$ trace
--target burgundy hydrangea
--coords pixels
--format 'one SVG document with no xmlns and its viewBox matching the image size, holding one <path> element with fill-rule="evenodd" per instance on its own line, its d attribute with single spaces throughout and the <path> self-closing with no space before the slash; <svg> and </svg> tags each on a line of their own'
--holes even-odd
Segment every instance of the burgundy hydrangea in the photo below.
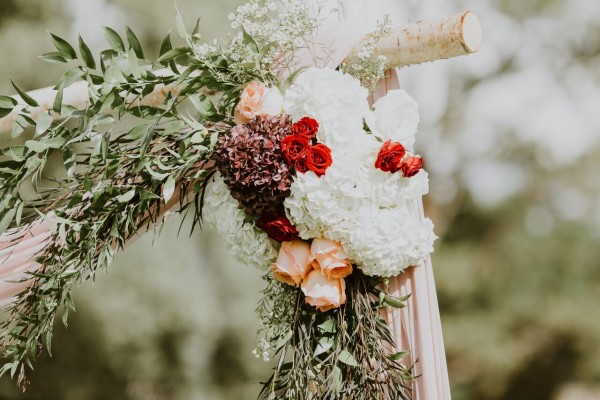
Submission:
<svg viewBox="0 0 600 400">
<path fill-rule="evenodd" d="M 220 138 L 215 148 L 214 155 L 216 165 L 232 195 L 250 215 L 259 217 L 266 212 L 277 209 L 289 194 L 292 181 L 292 175 L 281 150 L 281 141 L 287 136 L 292 134 L 291 129 L 292 125 L 289 116 L 283 115 L 273 117 L 264 115 L 257 117 L 246 124 L 236 126 Z"/>
</svg>

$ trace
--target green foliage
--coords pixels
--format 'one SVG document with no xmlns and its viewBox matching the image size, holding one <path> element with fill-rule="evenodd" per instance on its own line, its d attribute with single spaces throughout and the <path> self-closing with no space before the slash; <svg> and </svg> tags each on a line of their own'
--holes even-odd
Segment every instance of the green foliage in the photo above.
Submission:
<svg viewBox="0 0 600 400">
<path fill-rule="evenodd" d="M 306 303 L 302 291 L 277 282 L 267 276 L 268 285 L 258 310 L 259 315 L 263 321 L 263 339 L 259 352 L 273 352 L 277 357 L 277 365 L 271 378 L 265 383 L 259 399 L 285 398 L 302 400 L 363 398 L 374 399 L 412 399 L 409 383 L 413 378 L 413 366 L 407 367 L 400 362 L 408 353 L 402 352 L 389 355 L 388 349 L 396 347 L 389 328 L 381 314 L 381 309 L 388 307 L 403 308 L 408 298 L 400 299 L 392 297 L 378 288 L 382 280 L 363 275 L 357 268 L 352 275 L 346 279 L 348 299 L 346 304 L 339 308 L 325 312 L 318 312 Z"/>
</svg>

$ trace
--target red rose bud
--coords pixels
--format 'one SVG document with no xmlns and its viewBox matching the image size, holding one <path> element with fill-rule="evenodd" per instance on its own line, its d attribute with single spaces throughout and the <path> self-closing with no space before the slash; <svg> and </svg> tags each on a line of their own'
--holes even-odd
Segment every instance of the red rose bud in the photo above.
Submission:
<svg viewBox="0 0 600 400">
<path fill-rule="evenodd" d="M 414 156 L 408 156 L 403 160 L 401 167 L 404 177 L 411 177 L 415 175 L 420 171 L 422 167 L 423 161 L 422 157 Z"/>
<path fill-rule="evenodd" d="M 402 159 L 406 153 L 405 149 L 403 145 L 397 142 L 392 143 L 390 139 L 383 144 L 381 149 L 378 154 L 377 161 L 376 159 L 375 167 L 385 172 L 389 172 L 394 173 L 400 170 L 402 165 Z"/>
<path fill-rule="evenodd" d="M 319 125 L 317 121 L 313 119 L 308 117 L 304 117 L 299 121 L 292 125 L 292 131 L 294 134 L 301 135 L 306 137 L 310 140 L 315 137 L 319 129 Z"/>
<path fill-rule="evenodd" d="M 294 166 L 297 160 L 303 156 L 309 148 L 310 146 L 309 140 L 306 136 L 298 134 L 294 134 L 286 137 L 281 141 L 281 149 L 283 154 L 286 161 L 289 166 Z"/>
<path fill-rule="evenodd" d="M 330 148 L 325 145 L 321 144 L 317 144 L 317 145 L 310 147 L 306 154 L 306 166 L 309 170 L 314 172 L 319 177 L 325 174 L 326 170 L 332 165 L 331 151 Z"/>
<path fill-rule="evenodd" d="M 299 233 L 286 216 L 279 216 L 279 213 L 273 212 L 269 212 L 264 215 L 257 221 L 256 225 L 261 229 L 266 232 L 271 239 L 280 242 L 292 241 L 298 238 Z"/>
</svg>

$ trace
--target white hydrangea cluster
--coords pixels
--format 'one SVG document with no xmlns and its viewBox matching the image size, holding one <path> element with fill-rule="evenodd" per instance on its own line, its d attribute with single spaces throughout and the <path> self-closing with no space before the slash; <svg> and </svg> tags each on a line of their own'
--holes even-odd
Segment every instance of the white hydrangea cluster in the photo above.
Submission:
<svg viewBox="0 0 600 400">
<path fill-rule="evenodd" d="M 205 222 L 214 226 L 218 232 L 224 239 L 232 255 L 245 264 L 263 270 L 267 269 L 275 261 L 278 251 L 275 243 L 269 238 L 267 234 L 255 227 L 253 223 L 246 222 L 246 215 L 243 209 L 239 209 L 239 203 L 231 195 L 221 176 L 217 174 L 214 180 L 209 186 L 206 192 L 203 216 Z"/>
<path fill-rule="evenodd" d="M 353 141 L 357 137 L 365 136 L 363 129 L 363 121 L 371 111 L 367 102 L 368 91 L 354 78 L 348 74 L 343 74 L 331 69 L 309 68 L 298 76 L 292 86 L 285 92 L 284 109 L 295 121 L 307 116 L 313 118 L 318 121 L 320 126 L 317 138 L 320 142 L 327 144 L 334 152 L 338 147 Z"/>
<path fill-rule="evenodd" d="M 392 139 L 412 149 L 418 116 L 404 91 L 395 91 L 382 98 L 373 112 L 369 108 L 366 90 L 360 86 L 359 82 L 348 75 L 332 70 L 312 68 L 301 74 L 286 94 L 285 109 L 296 120 L 304 116 L 315 118 L 320 124 L 318 140 L 332 148 L 333 164 L 321 178 L 310 172 L 297 175 L 291 189 L 291 194 L 284 203 L 288 217 L 295 225 L 304 239 L 323 237 L 342 243 L 350 258 L 368 275 L 388 277 L 396 275 L 409 266 L 420 264 L 432 251 L 435 238 L 432 222 L 428 219 L 421 220 L 412 210 L 417 199 L 428 192 L 428 175 L 424 170 L 411 178 L 405 178 L 400 174 L 389 174 L 373 167 L 383 140 Z M 375 134 L 364 132 L 363 120 L 369 121 Z"/>
</svg>

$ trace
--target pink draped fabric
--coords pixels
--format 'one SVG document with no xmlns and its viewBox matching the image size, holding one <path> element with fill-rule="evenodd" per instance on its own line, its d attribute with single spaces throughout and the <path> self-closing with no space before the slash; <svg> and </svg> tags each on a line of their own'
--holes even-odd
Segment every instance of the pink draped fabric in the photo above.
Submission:
<svg viewBox="0 0 600 400">
<path fill-rule="evenodd" d="M 39 264 L 34 261 L 36 257 L 45 247 L 50 236 L 51 222 L 40 220 L 28 225 L 17 229 L 11 230 L 0 236 L 0 307 L 10 303 L 15 296 L 26 288 L 29 283 L 20 281 L 27 277 L 27 272 L 39 269 Z"/>
<path fill-rule="evenodd" d="M 411 351 L 404 363 L 409 365 L 416 361 L 415 372 L 418 377 L 415 381 L 413 387 L 413 395 L 415 400 L 449 400 L 451 397 L 439 309 L 432 267 L 430 257 L 421 265 L 409 268 L 398 277 L 391 278 L 388 289 L 391 295 L 402 297 L 411 295 L 406 308 L 389 310 L 384 316 L 389 325 L 397 346 L 397 351 Z M 390 90 L 399 89 L 399 84 L 396 71 L 390 71 L 387 77 L 379 83 L 377 90 L 370 99 L 372 103 L 384 95 Z M 422 199 L 414 199 L 413 211 L 419 218 L 423 219 L 424 215 Z"/>
</svg>

